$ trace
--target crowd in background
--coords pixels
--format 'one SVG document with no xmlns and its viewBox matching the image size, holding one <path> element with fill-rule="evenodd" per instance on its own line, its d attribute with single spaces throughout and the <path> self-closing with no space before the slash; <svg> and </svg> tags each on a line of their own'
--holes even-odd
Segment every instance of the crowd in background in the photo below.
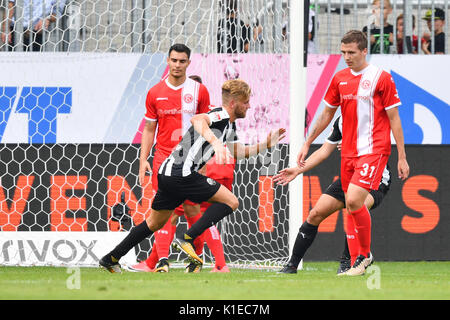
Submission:
<svg viewBox="0 0 450 320">
<path fill-rule="evenodd" d="M 390 0 L 374 0 L 371 5 L 373 21 L 364 26 L 363 30 L 370 39 L 370 54 L 383 53 L 405 53 L 444 54 L 446 45 L 445 24 L 446 14 L 444 10 L 436 6 L 434 10 L 430 9 L 423 16 L 417 18 L 425 20 L 429 29 L 420 35 L 415 34 L 410 38 L 404 36 L 404 16 L 402 12 L 395 17 L 396 28 L 387 21 L 393 12 Z M 23 46 L 22 51 L 45 51 L 45 31 L 53 29 L 58 22 L 58 19 L 66 14 L 66 8 L 70 0 L 23 0 L 22 17 L 20 27 L 24 29 L 19 33 L 16 17 L 16 0 L 4 0 L 3 13 L 0 17 L 1 50 L 6 51 L 18 50 L 18 34 L 22 34 L 20 42 Z M 243 53 L 252 52 L 261 53 L 265 52 L 264 24 L 259 16 L 249 17 L 249 22 L 244 22 L 239 13 L 239 0 L 225 0 L 220 4 L 225 16 L 218 21 L 217 28 L 217 53 Z M 308 53 L 319 53 L 316 44 L 319 24 L 317 8 L 312 4 L 309 12 Z M 280 37 L 283 41 L 287 41 L 288 27 L 288 20 L 284 19 Z M 416 26 L 416 18 L 413 14 L 413 30 Z"/>
</svg>

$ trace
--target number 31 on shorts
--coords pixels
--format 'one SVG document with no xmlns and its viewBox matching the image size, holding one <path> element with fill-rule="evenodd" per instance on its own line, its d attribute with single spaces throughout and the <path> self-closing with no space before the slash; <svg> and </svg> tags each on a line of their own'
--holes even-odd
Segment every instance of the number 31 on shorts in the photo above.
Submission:
<svg viewBox="0 0 450 320">
<path fill-rule="evenodd" d="M 370 170 L 369 178 L 372 178 L 374 171 L 376 167 L 374 166 L 369 166 L 369 164 L 365 163 L 362 165 L 363 169 L 363 170 L 360 171 L 361 176 L 366 177 Z"/>
</svg>

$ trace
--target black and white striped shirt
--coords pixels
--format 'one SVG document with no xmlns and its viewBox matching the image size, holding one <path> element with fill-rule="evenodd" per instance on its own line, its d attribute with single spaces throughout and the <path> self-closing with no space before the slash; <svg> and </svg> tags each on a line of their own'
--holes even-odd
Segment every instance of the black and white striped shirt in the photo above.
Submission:
<svg viewBox="0 0 450 320">
<path fill-rule="evenodd" d="M 332 129 L 326 141 L 327 142 L 331 144 L 337 144 L 341 142 L 342 140 L 342 118 L 340 115 L 335 121 L 333 125 Z M 389 187 L 391 182 L 391 175 L 390 170 L 388 164 L 384 169 L 380 183 L 380 185 L 382 184 L 387 187 Z"/>
<path fill-rule="evenodd" d="M 158 173 L 167 176 L 187 176 L 203 167 L 214 155 L 214 148 L 191 126 L 168 158 L 161 165 Z M 229 142 L 237 142 L 238 138 L 236 132 L 236 124 L 229 121 L 230 117 L 227 111 L 221 107 L 214 109 L 207 113 L 210 120 L 210 128 L 218 139 L 224 143 Z"/>
</svg>

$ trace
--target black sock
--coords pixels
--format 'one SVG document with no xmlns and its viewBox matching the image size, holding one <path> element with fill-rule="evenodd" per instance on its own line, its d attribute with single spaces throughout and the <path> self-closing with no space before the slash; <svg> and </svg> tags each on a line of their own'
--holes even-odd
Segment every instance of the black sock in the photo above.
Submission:
<svg viewBox="0 0 450 320">
<path fill-rule="evenodd" d="M 132 248 L 146 238 L 152 235 L 154 233 L 149 229 L 145 219 L 143 222 L 131 230 L 127 236 L 110 252 L 110 255 L 118 261 L 122 257 L 128 253 Z M 112 261 L 115 262 L 117 261 Z"/>
<path fill-rule="evenodd" d="M 221 203 L 213 203 L 203 214 L 201 218 L 197 222 L 193 224 L 189 230 L 187 230 L 186 235 L 192 239 L 185 238 L 185 240 L 193 241 L 197 237 L 202 234 L 205 230 L 214 225 L 219 221 L 233 212 L 232 208 L 225 204 Z"/>
<path fill-rule="evenodd" d="M 311 225 L 305 221 L 299 230 L 294 246 L 291 258 L 289 263 L 294 266 L 297 267 L 303 257 L 305 253 L 311 245 L 314 240 L 318 230 L 318 226 Z"/>
<path fill-rule="evenodd" d="M 350 259 L 350 255 L 348 245 L 347 239 L 347 235 L 345 235 L 344 249 L 341 256 L 341 259 Z"/>
</svg>

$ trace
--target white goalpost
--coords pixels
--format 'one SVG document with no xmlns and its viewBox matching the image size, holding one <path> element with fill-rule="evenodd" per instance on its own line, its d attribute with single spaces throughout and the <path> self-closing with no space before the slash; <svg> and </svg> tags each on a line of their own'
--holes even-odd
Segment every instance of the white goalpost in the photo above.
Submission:
<svg viewBox="0 0 450 320">
<path fill-rule="evenodd" d="M 306 102 L 306 65 L 304 65 L 304 10 L 306 5 L 301 1 L 292 1 L 290 11 L 290 107 L 289 111 L 291 124 L 289 133 L 290 138 L 289 151 L 289 166 L 297 166 L 297 156 L 304 141 L 304 130 Z M 301 175 L 289 184 L 289 252 L 291 255 L 297 234 L 303 220 L 303 175 Z M 303 262 L 302 260 L 298 267 L 302 268 Z"/>
</svg>

